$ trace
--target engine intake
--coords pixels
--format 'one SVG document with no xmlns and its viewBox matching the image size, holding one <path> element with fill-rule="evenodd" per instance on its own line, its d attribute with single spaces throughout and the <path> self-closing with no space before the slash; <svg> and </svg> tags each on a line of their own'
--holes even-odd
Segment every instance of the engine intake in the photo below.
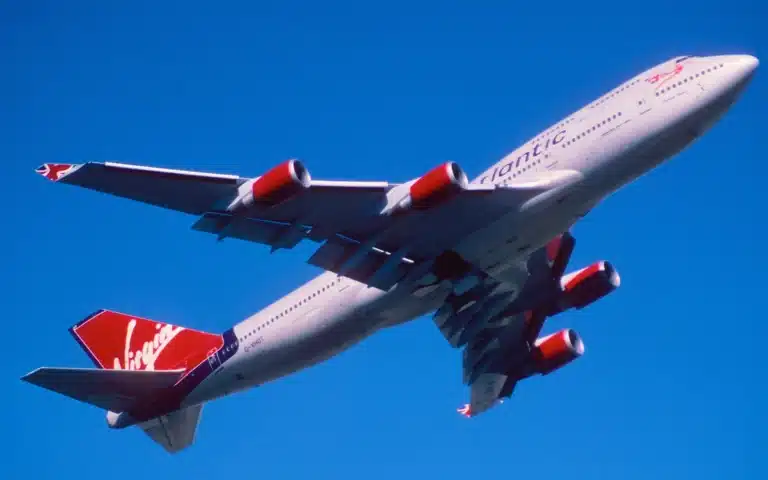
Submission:
<svg viewBox="0 0 768 480">
<path fill-rule="evenodd" d="M 535 363 L 535 370 L 543 375 L 548 374 L 566 365 L 582 355 L 585 350 L 583 342 L 578 334 L 573 329 L 565 329 L 556 333 L 536 340 L 534 353 Z"/>
<path fill-rule="evenodd" d="M 613 266 L 608 261 L 601 261 L 593 264 L 580 270 L 564 276 L 561 281 L 565 306 L 580 309 L 585 307 L 591 304 L 610 293 L 620 286 L 620 276 Z"/>
<path fill-rule="evenodd" d="M 254 181 L 249 192 L 234 202 L 228 210 L 231 211 L 243 208 L 250 208 L 256 205 L 273 206 L 281 203 L 297 195 L 310 186 L 311 176 L 301 161 L 293 159 L 276 166 Z"/>
<path fill-rule="evenodd" d="M 466 175 L 459 165 L 454 162 L 448 162 L 433 169 L 413 183 L 410 188 L 410 207 L 420 209 L 430 208 L 444 202 L 461 191 L 466 189 L 468 185 L 468 180 Z"/>
</svg>

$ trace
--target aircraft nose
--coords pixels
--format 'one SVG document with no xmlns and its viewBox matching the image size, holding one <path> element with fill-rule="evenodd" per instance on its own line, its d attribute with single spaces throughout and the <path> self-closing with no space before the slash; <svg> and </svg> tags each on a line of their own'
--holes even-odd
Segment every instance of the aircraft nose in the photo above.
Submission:
<svg viewBox="0 0 768 480">
<path fill-rule="evenodd" d="M 740 91 L 750 82 L 759 64 L 759 60 L 755 56 L 744 54 L 733 54 L 711 57 L 712 61 L 721 67 L 725 67 L 720 75 L 713 76 L 717 79 L 718 83 L 721 82 L 723 86 L 729 89 L 733 87 Z"/>
<path fill-rule="evenodd" d="M 753 74 L 759 64 L 759 60 L 755 57 L 751 55 L 739 55 L 736 62 L 743 72 L 745 76 L 749 76 Z"/>
</svg>

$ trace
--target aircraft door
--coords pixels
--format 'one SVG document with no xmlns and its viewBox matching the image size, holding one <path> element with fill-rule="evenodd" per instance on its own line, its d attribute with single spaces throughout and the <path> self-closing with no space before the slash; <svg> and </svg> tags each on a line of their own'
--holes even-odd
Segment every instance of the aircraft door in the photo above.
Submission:
<svg viewBox="0 0 768 480">
<path fill-rule="evenodd" d="M 218 349 L 212 349 L 208 355 L 208 362 L 212 372 L 221 366 L 221 359 L 219 358 L 219 354 Z"/>
<path fill-rule="evenodd" d="M 643 86 L 639 88 L 638 96 L 635 100 L 635 107 L 637 110 L 639 117 L 648 113 L 652 110 L 652 103 L 648 99 L 648 93 L 654 93 L 647 88 L 647 87 Z"/>
</svg>

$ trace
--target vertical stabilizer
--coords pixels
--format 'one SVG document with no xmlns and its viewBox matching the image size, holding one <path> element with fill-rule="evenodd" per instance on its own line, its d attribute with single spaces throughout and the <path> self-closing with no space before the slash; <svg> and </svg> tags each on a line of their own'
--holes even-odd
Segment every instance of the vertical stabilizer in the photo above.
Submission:
<svg viewBox="0 0 768 480">
<path fill-rule="evenodd" d="M 189 370 L 203 361 L 214 351 L 223 345 L 222 336 L 190 329 L 108 310 L 100 310 L 71 328 L 70 332 L 99 368 L 118 370 L 173 370 L 180 369 Z"/>
</svg>

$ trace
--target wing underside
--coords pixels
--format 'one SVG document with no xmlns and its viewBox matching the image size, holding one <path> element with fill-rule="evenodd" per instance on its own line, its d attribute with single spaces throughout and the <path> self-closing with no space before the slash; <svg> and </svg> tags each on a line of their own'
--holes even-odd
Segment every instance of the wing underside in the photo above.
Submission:
<svg viewBox="0 0 768 480">
<path fill-rule="evenodd" d="M 131 165 L 111 162 L 101 163 L 92 162 L 78 165 L 48 164 L 39 167 L 37 171 L 51 180 L 66 184 L 74 185 L 129 199 L 191 214 L 201 214 L 212 209 L 217 203 L 235 196 L 238 186 L 246 180 L 234 175 L 229 175 Z"/>
<path fill-rule="evenodd" d="M 246 212 L 233 213 L 229 208 L 250 189 L 255 180 L 237 176 L 106 162 L 76 165 L 46 164 L 37 170 L 49 179 L 199 216 L 194 229 L 216 235 L 219 239 L 234 238 L 270 246 L 271 250 L 292 248 L 306 238 L 323 244 L 309 262 L 324 269 L 351 275 L 357 280 L 379 288 L 390 288 L 416 263 L 430 260 L 454 247 L 468 235 L 510 213 L 550 197 L 559 189 L 571 184 L 581 175 L 572 171 L 543 172 L 536 181 L 504 185 L 470 185 L 448 200 L 427 209 L 412 209 L 400 214 L 387 214 L 389 206 L 399 198 L 392 192 L 408 192 L 402 185 L 380 182 L 310 180 L 300 192 L 279 203 L 254 207 Z"/>
<path fill-rule="evenodd" d="M 470 386 L 470 403 L 459 412 L 467 416 L 477 415 L 492 407 L 511 394 L 518 380 L 531 373 L 525 368 L 530 362 L 533 343 L 540 331 L 550 307 L 560 294 L 560 280 L 575 245 L 573 237 L 567 232 L 554 239 L 547 245 L 532 253 L 527 262 L 528 278 L 517 295 L 503 293 L 509 291 L 501 288 L 503 283 L 491 277 L 485 277 L 473 288 L 466 292 L 448 294 L 444 304 L 435 314 L 433 320 L 450 344 L 455 347 L 463 347 L 462 360 L 463 382 Z"/>
</svg>

